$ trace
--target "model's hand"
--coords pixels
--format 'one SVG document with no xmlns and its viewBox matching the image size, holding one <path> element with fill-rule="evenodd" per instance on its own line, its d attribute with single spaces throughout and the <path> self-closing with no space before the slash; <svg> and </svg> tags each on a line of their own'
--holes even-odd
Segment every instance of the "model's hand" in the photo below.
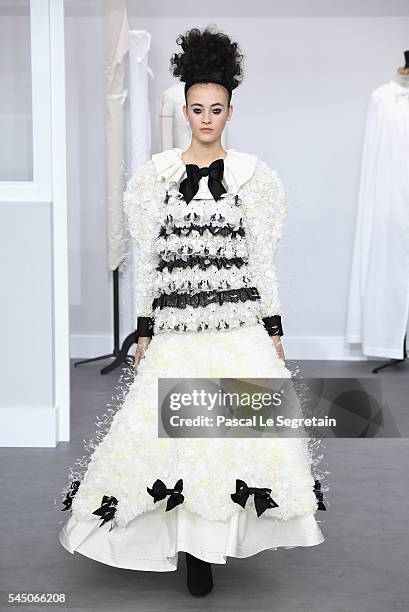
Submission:
<svg viewBox="0 0 409 612">
<path fill-rule="evenodd" d="M 137 370 L 139 363 L 144 356 L 147 349 L 150 343 L 151 339 L 150 337 L 139 337 L 135 354 L 134 362 L 134 366 L 135 374 L 137 373 Z"/>
<path fill-rule="evenodd" d="M 277 356 L 285 362 L 285 356 L 283 348 L 281 342 L 281 336 L 275 335 L 273 336 L 271 336 L 271 337 L 273 341 Z"/>
</svg>

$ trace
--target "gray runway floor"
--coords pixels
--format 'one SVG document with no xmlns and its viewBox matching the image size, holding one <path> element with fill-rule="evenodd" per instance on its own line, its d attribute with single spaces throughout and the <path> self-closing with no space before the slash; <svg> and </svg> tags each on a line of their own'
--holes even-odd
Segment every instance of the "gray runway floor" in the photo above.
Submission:
<svg viewBox="0 0 409 612">
<path fill-rule="evenodd" d="M 59 544 L 58 533 L 67 514 L 59 511 L 59 492 L 66 481 L 67 470 L 84 451 L 83 442 L 95 433 L 95 417 L 104 413 L 119 375 L 118 371 L 106 376 L 99 375 L 101 363 L 72 368 L 72 443 L 61 443 L 56 449 L 0 448 L 1 473 L 0 570 L 1 595 L 0 610 L 16 609 L 17 605 L 7 605 L 7 593 L 66 593 L 67 604 L 22 605 L 18 608 L 33 610 L 131 610 L 141 612 L 177 610 L 255 610 L 262 612 L 407 612 L 409 608 L 408 586 L 409 554 L 408 520 L 409 500 L 408 474 L 409 458 L 408 438 L 380 439 L 325 439 L 322 446 L 329 471 L 329 511 L 316 513 L 327 541 L 317 546 L 287 550 L 265 551 L 247 559 L 228 558 L 227 565 L 213 565 L 215 587 L 212 593 L 201 599 L 193 599 L 186 589 L 184 555 L 179 553 L 179 566 L 176 572 L 140 572 L 111 567 L 77 554 L 71 555 Z M 299 363 L 302 375 L 308 377 L 348 377 L 373 376 L 370 372 L 376 362 L 331 362 L 308 361 Z M 392 396 L 387 398 L 397 419 L 406 417 L 409 409 L 408 379 L 409 367 L 404 364 L 383 372 Z M 290 370 L 297 364 L 289 361 Z"/>
</svg>

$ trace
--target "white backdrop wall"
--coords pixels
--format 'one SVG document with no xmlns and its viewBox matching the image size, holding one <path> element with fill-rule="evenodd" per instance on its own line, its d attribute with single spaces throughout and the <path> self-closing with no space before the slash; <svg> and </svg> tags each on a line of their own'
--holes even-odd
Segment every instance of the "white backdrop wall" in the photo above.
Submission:
<svg viewBox="0 0 409 612">
<path fill-rule="evenodd" d="M 405 2 L 350 2 L 314 3 L 313 13 L 304 2 L 292 2 L 290 9 L 277 2 L 265 1 L 249 7 L 249 3 L 221 3 L 211 2 L 196 9 L 207 12 L 193 14 L 197 6 L 185 3 L 127 1 L 131 29 L 147 29 L 152 35 L 152 48 L 149 62 L 155 76 L 152 86 L 152 152 L 159 151 L 159 102 L 162 91 L 175 81 L 168 70 L 171 52 L 180 50 L 175 41 L 178 35 L 189 28 L 213 23 L 239 41 L 245 55 L 245 79 L 233 95 L 234 114 L 229 129 L 229 147 L 258 154 L 280 172 L 287 189 L 289 202 L 286 229 L 277 261 L 284 310 L 285 344 L 287 358 L 338 359 L 361 358 L 344 340 L 347 299 L 366 108 L 372 89 L 395 77 L 397 67 L 403 65 L 403 50 L 409 48 L 409 5 Z M 104 106 L 103 3 L 97 0 L 66 0 L 67 99 L 69 191 L 70 293 L 71 356 L 76 357 L 92 356 L 110 351 L 112 343 L 112 278 L 107 269 L 104 206 Z M 122 330 L 123 337 L 131 330 Z"/>
<path fill-rule="evenodd" d="M 0 446 L 55 446 L 58 440 L 69 440 L 69 354 L 67 252 L 66 147 L 64 49 L 64 0 L 0 0 L 0 255 L 1 277 L 0 302 L 0 333 L 2 352 L 0 358 L 0 378 L 2 393 L 0 401 Z"/>
</svg>

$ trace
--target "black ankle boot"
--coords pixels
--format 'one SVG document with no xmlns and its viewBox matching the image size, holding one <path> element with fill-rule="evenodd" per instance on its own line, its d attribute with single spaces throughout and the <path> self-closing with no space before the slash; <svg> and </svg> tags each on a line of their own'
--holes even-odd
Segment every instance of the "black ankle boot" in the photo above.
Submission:
<svg viewBox="0 0 409 612">
<path fill-rule="evenodd" d="M 206 595 L 213 589 L 213 578 L 212 574 L 211 563 L 199 559 L 187 552 L 186 551 L 187 583 L 188 589 L 192 596 L 196 596 L 197 597 Z"/>
</svg>

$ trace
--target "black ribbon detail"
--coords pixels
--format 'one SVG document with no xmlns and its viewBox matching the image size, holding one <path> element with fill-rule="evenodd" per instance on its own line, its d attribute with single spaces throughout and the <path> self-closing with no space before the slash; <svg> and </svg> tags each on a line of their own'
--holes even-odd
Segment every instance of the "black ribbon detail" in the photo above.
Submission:
<svg viewBox="0 0 409 612">
<path fill-rule="evenodd" d="M 174 268 L 192 268 L 196 266 L 205 271 L 210 265 L 214 265 L 219 269 L 225 268 L 230 270 L 233 266 L 240 268 L 248 263 L 241 257 L 226 258 L 224 257 L 209 257 L 197 255 L 188 255 L 186 260 L 181 258 L 168 261 L 161 259 L 155 270 L 161 271 L 166 267 L 171 273 Z"/>
<path fill-rule="evenodd" d="M 137 317 L 137 324 L 136 333 L 137 339 L 140 337 L 153 337 L 154 321 L 153 317 Z"/>
<path fill-rule="evenodd" d="M 187 177 L 180 183 L 179 189 L 180 193 L 184 196 L 186 203 L 190 202 L 196 194 L 199 188 L 199 182 L 203 176 L 208 176 L 208 187 L 213 196 L 216 201 L 220 198 L 222 194 L 227 192 L 222 182 L 224 170 L 224 159 L 221 158 L 214 161 L 207 167 L 198 168 L 200 167 L 195 164 L 186 164 Z"/>
<path fill-rule="evenodd" d="M 248 487 L 244 480 L 236 479 L 236 492 L 231 495 L 232 500 L 245 508 L 249 495 L 254 494 L 254 502 L 258 518 L 266 509 L 271 508 L 278 507 L 278 504 L 270 497 L 271 489 L 269 488 Z"/>
<path fill-rule="evenodd" d="M 188 306 L 192 306 L 193 308 L 204 307 L 209 304 L 214 303 L 222 305 L 225 302 L 231 302 L 236 303 L 250 301 L 255 301 L 260 299 L 259 293 L 256 287 L 243 287 L 238 289 L 200 291 L 194 294 L 173 292 L 169 294 L 163 293 L 158 298 L 154 298 L 152 305 L 152 310 L 161 309 L 167 307 L 171 307 L 184 309 Z"/>
<path fill-rule="evenodd" d="M 118 500 L 113 496 L 109 496 L 103 495 L 102 502 L 100 507 L 92 513 L 99 516 L 103 519 L 99 526 L 101 526 L 113 519 L 117 508 L 116 507 Z M 110 531 L 113 529 L 111 524 Z"/>
<path fill-rule="evenodd" d="M 314 488 L 314 492 L 316 497 L 318 500 L 318 508 L 316 509 L 326 511 L 326 508 L 323 502 L 323 494 L 321 490 L 321 485 L 319 481 L 315 480 Z"/>
<path fill-rule="evenodd" d="M 236 229 L 230 226 L 216 226 L 209 223 L 201 225 L 192 223 L 187 227 L 172 227 L 169 232 L 169 226 L 162 226 L 158 237 L 163 237 L 167 239 L 172 235 L 187 236 L 194 231 L 197 231 L 202 237 L 205 231 L 209 231 L 214 236 L 229 236 L 234 240 L 238 236 L 245 237 L 245 231 L 243 227 Z"/>
<path fill-rule="evenodd" d="M 71 483 L 69 491 L 68 491 L 64 500 L 63 503 L 65 507 L 60 510 L 65 511 L 71 508 L 73 498 L 78 490 L 78 489 L 80 485 L 80 481 L 79 480 L 75 480 L 71 482 Z"/>
<path fill-rule="evenodd" d="M 148 493 L 154 498 L 154 503 L 165 498 L 168 495 L 170 495 L 166 506 L 166 512 L 172 509 L 179 504 L 182 504 L 184 500 L 184 496 L 181 492 L 183 489 L 183 480 L 179 479 L 176 483 L 173 489 L 168 489 L 163 481 L 158 478 L 153 485 L 151 489 L 148 486 L 147 489 Z"/>
</svg>

